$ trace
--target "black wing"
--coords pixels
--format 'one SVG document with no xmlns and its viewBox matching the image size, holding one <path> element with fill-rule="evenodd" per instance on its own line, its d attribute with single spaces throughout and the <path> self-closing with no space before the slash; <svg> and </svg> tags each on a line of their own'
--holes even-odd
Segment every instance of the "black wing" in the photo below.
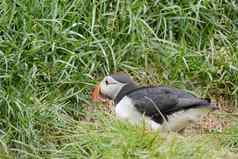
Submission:
<svg viewBox="0 0 238 159">
<path fill-rule="evenodd" d="M 180 110 L 184 110 L 195 107 L 205 106 L 210 104 L 210 101 L 208 100 L 201 99 L 188 92 L 172 88 L 166 87 L 143 87 L 145 88 L 140 88 L 134 91 L 129 93 L 127 96 L 133 99 L 134 104 L 138 111 L 150 117 L 154 120 L 159 123 L 160 123 L 164 122 L 163 121 L 162 113 L 166 120 L 168 115 Z"/>
</svg>

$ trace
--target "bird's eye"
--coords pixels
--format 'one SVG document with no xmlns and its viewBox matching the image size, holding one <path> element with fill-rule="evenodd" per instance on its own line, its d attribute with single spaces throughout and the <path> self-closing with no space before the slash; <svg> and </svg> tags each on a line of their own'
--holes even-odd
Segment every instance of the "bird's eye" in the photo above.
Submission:
<svg viewBox="0 0 238 159">
<path fill-rule="evenodd" d="M 105 81 L 106 85 L 110 84 L 109 83 L 108 80 Z"/>
</svg>

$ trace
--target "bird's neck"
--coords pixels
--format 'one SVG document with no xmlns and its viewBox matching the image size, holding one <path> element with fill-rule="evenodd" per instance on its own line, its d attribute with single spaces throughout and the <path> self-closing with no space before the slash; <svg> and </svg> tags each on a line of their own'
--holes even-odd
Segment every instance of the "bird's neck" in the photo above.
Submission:
<svg viewBox="0 0 238 159">
<path fill-rule="evenodd" d="M 129 92 L 137 88 L 138 88 L 136 84 L 132 83 L 131 84 L 127 84 L 124 86 L 122 88 L 118 94 L 117 95 L 115 99 L 114 98 L 114 102 L 115 104 L 119 103 L 122 98 Z"/>
</svg>

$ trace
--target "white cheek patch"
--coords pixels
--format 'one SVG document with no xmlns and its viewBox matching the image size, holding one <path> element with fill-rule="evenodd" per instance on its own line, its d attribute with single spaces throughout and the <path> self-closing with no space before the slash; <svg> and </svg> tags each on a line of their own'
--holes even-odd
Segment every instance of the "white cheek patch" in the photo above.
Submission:
<svg viewBox="0 0 238 159">
<path fill-rule="evenodd" d="M 101 93 L 109 97 L 114 98 L 115 98 L 122 88 L 123 87 L 126 85 L 124 84 L 119 83 L 115 81 L 114 80 L 113 84 L 107 84 L 105 83 L 106 77 L 100 84 Z"/>
<path fill-rule="evenodd" d="M 112 77 L 108 76 L 108 78 L 107 76 L 105 80 L 107 80 L 109 84 L 117 83 L 117 81 L 115 81 Z"/>
</svg>

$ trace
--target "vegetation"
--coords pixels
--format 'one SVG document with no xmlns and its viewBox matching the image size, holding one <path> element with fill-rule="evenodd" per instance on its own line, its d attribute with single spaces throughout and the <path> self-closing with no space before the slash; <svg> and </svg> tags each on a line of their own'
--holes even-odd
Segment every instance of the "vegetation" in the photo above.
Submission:
<svg viewBox="0 0 238 159">
<path fill-rule="evenodd" d="M 139 82 L 145 84 L 166 84 L 190 90 L 202 96 L 210 96 L 215 99 L 222 97 L 231 104 L 226 106 L 233 109 L 237 107 L 238 89 L 238 2 L 231 0 L 183 0 L 179 1 L 167 0 L 120 0 L 116 1 L 96 0 L 89 1 L 85 0 L 1 0 L 0 5 L 0 158 L 131 158 L 172 158 L 191 159 L 222 158 L 231 152 L 238 152 L 237 135 L 238 127 L 234 125 L 222 133 L 215 132 L 207 134 L 183 137 L 175 134 L 168 134 L 167 138 L 163 134 L 146 132 L 143 128 L 136 128 L 124 123 L 115 120 L 113 115 L 102 109 L 102 105 L 97 105 L 90 101 L 90 92 L 96 82 L 106 74 L 118 71 L 127 71 Z"/>
</svg>

